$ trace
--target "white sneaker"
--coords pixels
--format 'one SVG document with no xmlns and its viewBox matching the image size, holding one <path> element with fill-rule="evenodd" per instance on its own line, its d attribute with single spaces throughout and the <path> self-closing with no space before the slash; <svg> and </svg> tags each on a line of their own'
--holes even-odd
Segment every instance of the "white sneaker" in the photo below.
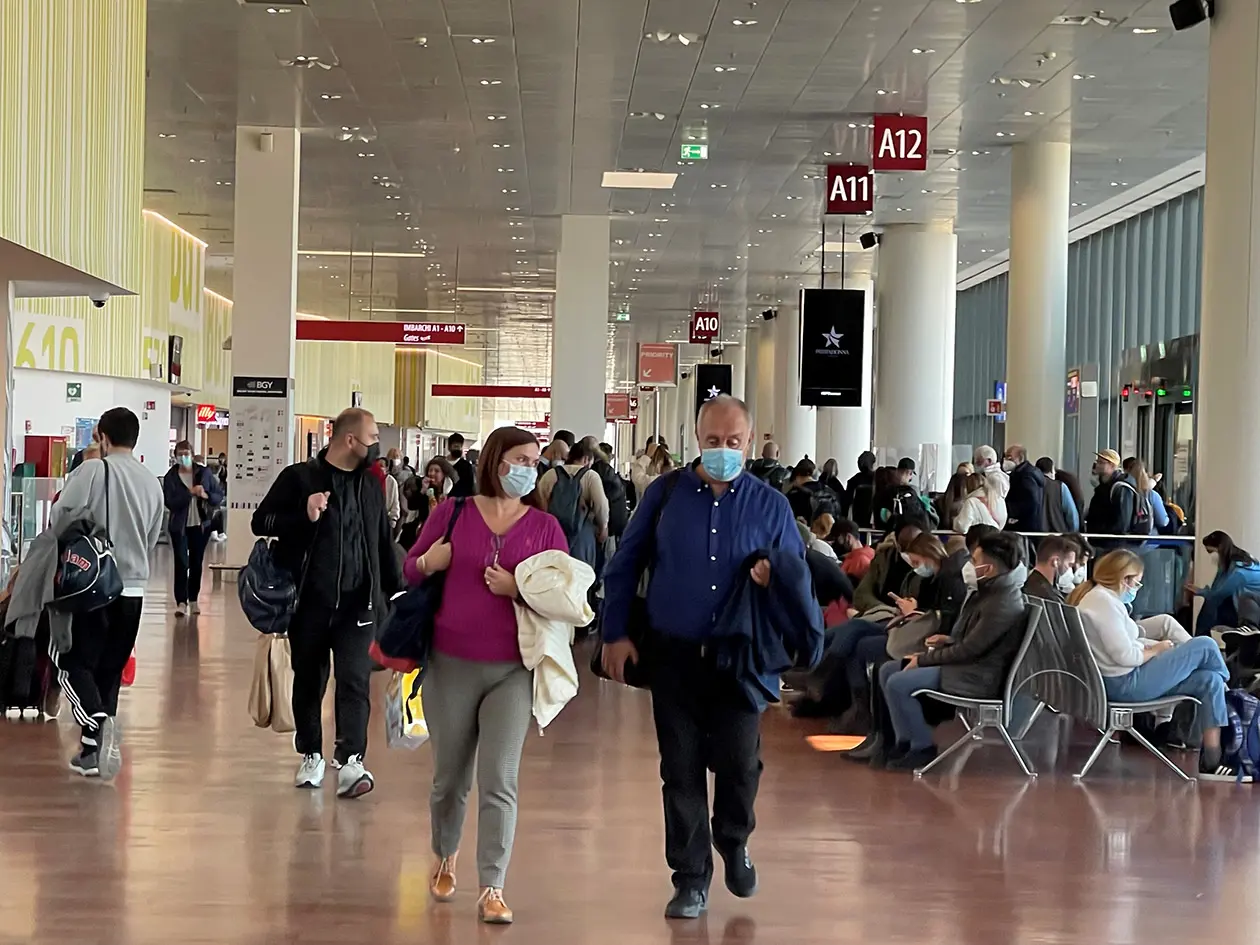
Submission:
<svg viewBox="0 0 1260 945">
<path fill-rule="evenodd" d="M 374 781 L 370 772 L 364 767 L 361 756 L 353 755 L 339 767 L 337 796 L 347 798 L 356 798 L 371 792 L 374 787 Z"/>
<path fill-rule="evenodd" d="M 189 613 L 192 615 L 198 615 L 202 612 L 197 602 L 194 601 L 189 603 Z"/>
<path fill-rule="evenodd" d="M 322 786 L 325 772 L 325 762 L 320 754 L 308 754 L 303 757 L 295 778 L 295 787 L 306 789 L 316 789 Z"/>
<path fill-rule="evenodd" d="M 176 602 L 175 613 L 175 617 L 184 617 L 187 611 L 187 604 L 183 602 Z"/>
<path fill-rule="evenodd" d="M 223 542 L 227 540 L 226 534 L 221 532 L 217 533 L 213 533 L 211 537 L 212 541 L 219 543 Z"/>
</svg>

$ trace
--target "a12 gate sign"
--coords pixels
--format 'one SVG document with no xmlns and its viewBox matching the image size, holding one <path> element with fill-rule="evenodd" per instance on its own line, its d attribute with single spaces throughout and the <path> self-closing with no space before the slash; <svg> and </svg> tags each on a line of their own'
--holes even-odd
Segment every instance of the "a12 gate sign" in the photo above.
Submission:
<svg viewBox="0 0 1260 945">
<path fill-rule="evenodd" d="M 874 130 L 872 150 L 872 167 L 874 171 L 926 171 L 928 157 L 927 118 L 923 116 L 892 114 L 879 114 L 874 116 Z"/>
</svg>

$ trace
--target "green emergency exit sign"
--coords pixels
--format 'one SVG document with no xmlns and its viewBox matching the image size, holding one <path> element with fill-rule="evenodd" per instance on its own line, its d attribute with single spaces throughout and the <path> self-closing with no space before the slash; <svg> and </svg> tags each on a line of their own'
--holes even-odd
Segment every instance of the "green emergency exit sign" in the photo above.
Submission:
<svg viewBox="0 0 1260 945">
<path fill-rule="evenodd" d="M 619 311 L 614 313 L 613 318 L 614 322 L 629 322 L 631 318 L 629 311 Z"/>
<path fill-rule="evenodd" d="M 681 159 L 686 160 L 706 160 L 708 156 L 708 144 L 682 144 L 680 147 Z"/>
</svg>

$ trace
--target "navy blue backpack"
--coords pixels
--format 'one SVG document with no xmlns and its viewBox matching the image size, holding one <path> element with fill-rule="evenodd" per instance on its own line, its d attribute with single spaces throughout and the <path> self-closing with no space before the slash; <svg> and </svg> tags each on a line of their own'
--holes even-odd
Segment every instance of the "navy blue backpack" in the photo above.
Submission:
<svg viewBox="0 0 1260 945">
<path fill-rule="evenodd" d="M 1222 747 L 1222 762 L 1237 770 L 1239 783 L 1247 776 L 1253 780 L 1260 779 L 1260 702 L 1255 695 L 1241 689 L 1229 689 L 1226 694 L 1226 702 L 1228 722 Z"/>
<path fill-rule="evenodd" d="M 263 634 L 283 634 L 287 632 L 298 599 L 298 589 L 290 572 L 274 562 L 268 540 L 260 537 L 255 543 L 247 563 L 240 573 L 238 580 L 238 595 L 242 609 L 250 625 Z"/>
</svg>

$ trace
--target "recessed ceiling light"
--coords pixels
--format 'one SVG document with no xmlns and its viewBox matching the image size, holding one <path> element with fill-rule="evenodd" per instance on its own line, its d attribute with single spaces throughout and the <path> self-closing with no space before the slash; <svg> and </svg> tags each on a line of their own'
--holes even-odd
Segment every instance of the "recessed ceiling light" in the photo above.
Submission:
<svg viewBox="0 0 1260 945">
<path fill-rule="evenodd" d="M 921 193 L 924 194 L 930 194 L 934 193 L 934 191 L 930 189 L 921 189 Z"/>
<path fill-rule="evenodd" d="M 770 214 L 771 218 L 785 218 L 787 214 L 777 213 Z"/>
<path fill-rule="evenodd" d="M 803 198 L 801 198 L 796 196 L 790 195 L 786 195 L 786 199 L 790 201 L 793 200 L 798 200 Z"/>
<path fill-rule="evenodd" d="M 357 156 L 360 158 L 371 158 L 375 157 L 375 154 L 371 152 L 359 152 Z"/>
<path fill-rule="evenodd" d="M 1139 28 L 1135 27 L 1131 31 L 1137 35 L 1143 35 L 1158 33 L 1158 28 Z"/>
<path fill-rule="evenodd" d="M 886 90 L 882 89 L 876 89 L 876 95 L 881 96 L 888 94 Z"/>
<path fill-rule="evenodd" d="M 995 137 L 1001 138 L 1006 137 L 1007 133 L 999 131 L 995 133 Z"/>
<path fill-rule="evenodd" d="M 1075 80 L 1087 80 L 1096 78 L 1096 75 L 1092 74 L 1088 74 L 1076 73 L 1071 77 Z"/>
<path fill-rule="evenodd" d="M 496 42 L 496 39 L 492 37 L 474 37 L 470 39 L 472 43 L 477 45 L 486 44 L 492 44 Z"/>
<path fill-rule="evenodd" d="M 324 93 L 319 97 L 323 100 L 328 101 L 334 101 L 339 100 L 343 97 L 339 94 L 335 93 Z"/>
<path fill-rule="evenodd" d="M 507 207 L 506 210 L 510 212 L 513 212 L 520 211 L 521 207 Z"/>
<path fill-rule="evenodd" d="M 710 186 L 711 189 L 726 189 L 728 185 L 720 183 L 711 183 Z"/>
<path fill-rule="evenodd" d="M 606 188 L 659 189 L 671 189 L 674 185 L 678 175 L 674 173 L 660 172 L 618 171 L 611 171 L 603 173 L 602 186 Z"/>
<path fill-rule="evenodd" d="M 905 207 L 897 207 L 895 212 L 910 212 L 911 208 Z"/>
<path fill-rule="evenodd" d="M 523 226 L 523 223 L 518 221 L 509 221 L 509 227 L 516 227 Z"/>
<path fill-rule="evenodd" d="M 498 86 L 502 84 L 502 81 L 498 79 L 483 79 L 478 83 L 483 86 Z"/>
<path fill-rule="evenodd" d="M 663 121 L 667 117 L 664 113 L 656 112 L 633 111 L 628 114 L 628 118 L 635 119 L 639 119 L 654 118 L 659 121 Z"/>
<path fill-rule="evenodd" d="M 232 186 L 232 181 L 219 180 L 215 182 L 217 186 Z"/>
<path fill-rule="evenodd" d="M 918 55 L 935 53 L 936 49 L 928 48 L 914 47 L 911 51 L 913 55 Z"/>
<path fill-rule="evenodd" d="M 159 133 L 158 137 L 163 139 L 168 138 L 174 138 L 178 136 L 173 133 Z"/>
<path fill-rule="evenodd" d="M 503 115 L 488 115 L 486 120 L 493 121 L 499 121 L 506 120 L 507 116 Z"/>
<path fill-rule="evenodd" d="M 497 149 L 506 149 L 511 147 L 511 144 L 492 143 L 492 148 Z"/>
<path fill-rule="evenodd" d="M 270 7 L 265 11 L 271 15 L 285 15 L 291 13 L 293 10 L 285 8 Z"/>
<path fill-rule="evenodd" d="M 737 27 L 754 26 L 758 24 L 758 21 L 754 19 L 732 19 L 732 25 Z"/>
<path fill-rule="evenodd" d="M 207 163 L 205 159 L 190 158 L 188 163 L 198 164 L 202 164 Z"/>
<path fill-rule="evenodd" d="M 515 168 L 498 168 L 497 171 L 499 173 L 510 173 L 515 172 Z"/>
<path fill-rule="evenodd" d="M 390 200 L 398 200 L 402 198 L 399 195 L 385 194 L 385 199 Z"/>
<path fill-rule="evenodd" d="M 502 193 L 507 194 L 514 194 L 518 192 L 516 189 L 506 189 L 506 188 L 502 190 Z"/>
<path fill-rule="evenodd" d="M 1074 208 L 1085 206 L 1084 202 L 1079 202 L 1073 201 L 1070 206 Z"/>
<path fill-rule="evenodd" d="M 705 110 L 716 109 L 722 107 L 718 104 L 706 103 L 701 103 L 700 108 Z"/>
<path fill-rule="evenodd" d="M 733 72 L 737 71 L 735 66 L 719 66 L 721 65 L 712 67 L 714 72 L 721 73 Z"/>
<path fill-rule="evenodd" d="M 1042 116 L 1045 112 L 1037 111 L 1025 110 L 1023 114 L 1026 117 Z"/>
</svg>

